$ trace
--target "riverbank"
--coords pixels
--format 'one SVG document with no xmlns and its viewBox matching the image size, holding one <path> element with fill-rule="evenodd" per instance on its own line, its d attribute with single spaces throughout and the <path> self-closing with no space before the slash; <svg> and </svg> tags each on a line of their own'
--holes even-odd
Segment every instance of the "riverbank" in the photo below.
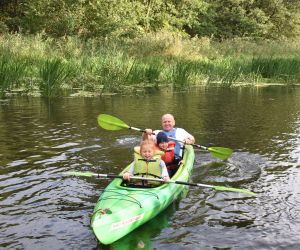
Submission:
<svg viewBox="0 0 300 250">
<path fill-rule="evenodd" d="M 300 83 L 300 57 L 298 52 L 300 48 L 300 43 L 293 41 L 252 41 L 244 39 L 227 40 L 220 43 L 207 38 L 194 38 L 190 39 L 169 33 L 147 35 L 136 39 L 118 41 L 102 40 L 94 39 L 83 41 L 75 37 L 66 37 L 62 39 L 54 39 L 45 37 L 41 34 L 36 36 L 6 35 L 0 37 L 0 93 L 1 97 L 14 93 L 19 93 L 25 95 L 59 96 L 70 95 L 100 95 L 110 93 L 132 93 L 166 87 L 173 90 L 187 90 L 197 86 L 207 86 L 214 85 L 228 87 L 239 85 L 254 85 L 273 82 L 290 85 Z"/>
</svg>

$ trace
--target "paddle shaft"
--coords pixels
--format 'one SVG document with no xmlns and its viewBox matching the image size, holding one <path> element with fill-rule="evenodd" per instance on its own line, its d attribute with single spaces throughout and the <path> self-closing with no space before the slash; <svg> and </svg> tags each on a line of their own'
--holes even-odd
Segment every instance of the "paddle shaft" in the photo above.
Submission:
<svg viewBox="0 0 300 250">
<path fill-rule="evenodd" d="M 208 184 L 193 183 L 180 181 L 168 180 L 170 181 L 165 181 L 161 179 L 157 178 L 149 178 L 134 176 L 131 177 L 131 179 L 141 180 L 154 181 L 166 183 L 171 183 L 183 185 L 194 186 L 208 188 L 210 188 L 221 191 L 225 191 L 238 192 L 245 193 L 253 195 L 257 195 L 256 194 L 246 189 L 231 188 L 231 187 L 220 186 L 206 185 Z M 111 174 L 98 174 L 90 172 L 67 172 L 64 174 L 70 175 L 87 177 L 91 177 L 94 176 L 100 178 L 116 178 L 123 179 L 123 176 L 119 175 Z"/>
<path fill-rule="evenodd" d="M 209 148 L 202 145 L 191 143 L 193 144 L 188 144 L 186 145 L 191 145 L 198 148 L 203 149 L 201 150 L 212 151 L 213 149 L 214 148 Z M 146 131 L 145 130 L 134 127 L 129 126 L 128 129 L 131 129 L 136 131 L 143 132 L 145 133 Z M 176 141 L 181 143 L 186 144 L 186 142 L 181 140 L 179 140 L 173 137 L 167 137 L 171 140 Z M 151 133 L 154 135 L 155 135 L 155 133 Z M 217 153 L 221 153 L 219 152 L 214 152 Z M 231 155 L 226 156 L 228 157 Z M 220 158 L 219 156 L 218 158 Z"/>
<path fill-rule="evenodd" d="M 174 180 L 165 181 L 162 179 L 155 178 L 151 178 L 141 177 L 133 176 L 129 178 L 132 179 L 141 180 L 154 181 L 170 183 L 185 185 L 192 186 L 205 187 L 210 188 L 214 188 L 214 186 L 205 184 L 194 183 L 179 181 L 172 181 Z M 99 178 L 103 177 L 104 178 L 116 178 L 123 179 L 123 177 L 119 175 L 111 174 L 99 174 L 93 173 L 92 175 Z"/>
<path fill-rule="evenodd" d="M 123 179 L 123 176 L 119 175 L 111 174 L 98 174 L 94 173 L 90 175 L 100 178 L 102 177 L 105 178 L 116 178 Z M 156 178 L 149 178 L 141 177 L 133 176 L 129 178 L 131 179 L 142 180 L 155 181 L 164 182 L 164 180 Z"/>
<path fill-rule="evenodd" d="M 117 130 L 124 129 L 124 128 L 133 130 L 146 133 L 145 132 L 147 131 L 145 129 L 135 128 L 137 127 L 132 127 L 128 125 L 118 118 L 105 114 L 101 114 L 97 117 L 98 123 L 102 128 L 109 130 Z M 208 148 L 204 146 L 196 144 L 190 144 L 195 147 L 205 150 L 209 151 L 212 155 L 214 157 L 218 158 L 222 160 L 226 160 L 232 153 L 232 150 L 228 148 L 216 147 L 210 147 Z M 172 140 L 185 144 L 189 144 L 185 142 L 186 141 L 179 140 L 175 138 L 169 137 Z M 151 134 L 155 135 L 153 132 Z"/>
<path fill-rule="evenodd" d="M 231 156 L 232 152 L 232 150 L 228 148 L 218 147 L 207 147 L 197 144 L 189 144 L 195 147 L 199 148 L 203 150 L 209 151 L 212 155 L 214 157 L 218 158 L 222 160 L 226 160 L 227 158 Z M 185 143 L 184 141 L 180 140 L 177 139 L 172 137 L 168 137 L 169 139 L 180 142 L 181 143 Z"/>
<path fill-rule="evenodd" d="M 188 144 L 199 148 L 200 148 L 204 150 L 208 150 L 208 148 L 204 146 L 196 144 Z M 134 127 L 129 126 L 128 130 L 129 129 L 135 130 L 137 131 L 146 133 L 144 132 L 146 132 L 145 130 Z M 181 140 L 175 139 L 177 138 L 169 137 L 168 138 L 174 141 L 180 142 L 184 144 L 185 144 L 185 142 Z M 154 133 L 152 133 L 152 135 L 157 135 Z"/>
<path fill-rule="evenodd" d="M 146 132 L 146 131 L 138 128 L 129 126 L 128 130 L 129 129 L 130 129 L 141 132 Z"/>
<path fill-rule="evenodd" d="M 141 132 L 145 133 L 147 131 L 144 129 L 142 129 L 130 126 L 120 119 L 110 115 L 104 114 L 100 114 L 97 119 L 98 119 L 98 121 L 99 125 L 105 129 L 112 130 L 117 130 L 125 128 Z M 204 146 L 196 144 L 190 144 L 190 145 L 206 150 L 208 150 L 208 148 Z M 185 142 L 172 137 L 168 137 L 171 139 L 175 141 L 180 142 L 185 144 Z M 152 132 L 152 136 L 156 134 Z"/>
<path fill-rule="evenodd" d="M 224 148 L 219 148 L 219 150 L 216 150 L 216 148 L 209 148 L 202 145 L 191 143 L 193 144 L 188 144 L 186 145 L 191 145 L 198 148 L 203 150 L 208 151 L 213 154 L 214 154 L 213 156 L 223 160 L 227 159 L 232 153 L 232 149 L 230 153 L 223 151 L 226 149 Z M 146 132 L 145 130 L 134 127 L 128 126 L 128 129 L 130 129 L 141 132 L 145 133 Z M 167 137 L 171 140 L 176 141 L 181 143 L 186 144 L 186 142 L 181 140 L 179 140 L 173 137 Z M 155 133 L 152 133 L 152 135 L 155 135 Z"/>
<path fill-rule="evenodd" d="M 98 174 L 94 173 L 90 175 L 100 178 L 102 177 L 105 178 L 116 178 L 123 179 L 123 176 L 112 174 Z M 129 178 L 131 179 L 140 180 L 155 181 L 162 182 L 166 182 L 163 179 L 153 178 L 140 177 L 136 176 L 132 176 L 132 177 Z M 167 182 L 169 182 L 168 180 Z"/>
<path fill-rule="evenodd" d="M 146 133 L 146 130 L 145 130 L 138 128 L 129 126 L 128 130 L 129 129 L 137 131 L 144 133 Z M 154 135 L 156 134 L 152 132 L 152 135 Z"/>
<path fill-rule="evenodd" d="M 188 144 L 196 147 L 197 147 L 204 150 L 208 150 L 208 148 L 204 146 L 197 144 Z M 173 137 L 167 137 L 170 139 L 175 141 L 180 142 L 184 144 L 185 144 L 185 142 L 181 140 L 179 140 Z"/>
</svg>

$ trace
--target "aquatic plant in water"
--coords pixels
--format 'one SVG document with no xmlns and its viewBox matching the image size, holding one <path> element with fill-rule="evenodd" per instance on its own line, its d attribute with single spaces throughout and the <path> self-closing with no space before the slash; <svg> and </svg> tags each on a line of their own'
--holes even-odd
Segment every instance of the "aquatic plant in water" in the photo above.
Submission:
<svg viewBox="0 0 300 250">
<path fill-rule="evenodd" d="M 4 95 L 6 91 L 11 89 L 18 84 L 19 79 L 23 76 L 27 66 L 26 62 L 22 62 L 16 61 L 12 59 L 11 55 L 5 54 L 0 57 L 0 97 L 4 96 Z"/>
<path fill-rule="evenodd" d="M 56 58 L 54 59 L 48 59 L 44 62 L 40 68 L 39 73 L 40 76 L 42 81 L 41 81 L 39 86 L 41 93 L 42 96 L 49 97 L 53 97 L 58 95 L 61 89 L 62 84 L 70 74 L 71 72 L 69 68 L 61 61 L 61 59 Z"/>
</svg>

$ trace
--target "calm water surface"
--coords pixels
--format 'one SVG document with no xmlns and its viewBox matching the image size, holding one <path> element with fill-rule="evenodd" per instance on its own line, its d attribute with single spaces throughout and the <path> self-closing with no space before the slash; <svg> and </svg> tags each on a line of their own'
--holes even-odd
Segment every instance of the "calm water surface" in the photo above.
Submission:
<svg viewBox="0 0 300 250">
<path fill-rule="evenodd" d="M 201 89 L 188 93 L 155 93 L 143 96 L 109 96 L 98 98 L 75 98 L 55 99 L 50 102 L 39 98 L 15 98 L 0 102 L 0 249 L 219 249 L 299 249 L 300 235 L 300 218 L 299 214 L 300 192 L 300 88 L 274 87 L 261 88 L 225 89 L 215 88 Z M 131 130 L 106 131 L 98 127 L 96 120 L 97 115 L 101 113 L 111 114 L 118 117 L 130 125 L 141 128 L 150 127 L 154 129 L 160 128 L 160 116 L 166 112 L 175 114 L 178 127 L 183 127 L 194 135 L 198 143 L 207 146 L 220 146 L 229 147 L 234 150 L 234 155 L 225 163 L 211 157 L 209 153 L 196 150 L 196 158 L 192 178 L 193 182 L 230 186 L 250 189 L 258 193 L 256 198 L 244 194 L 223 192 L 200 188 L 191 188 L 180 200 L 175 202 L 158 216 L 129 235 L 109 246 L 104 246 L 98 243 L 89 226 L 93 208 L 100 194 L 110 181 L 91 178 L 81 178 L 62 176 L 65 171 L 92 171 L 100 173 L 119 173 L 132 159 L 132 148 L 140 141 L 140 133 Z"/>
</svg>

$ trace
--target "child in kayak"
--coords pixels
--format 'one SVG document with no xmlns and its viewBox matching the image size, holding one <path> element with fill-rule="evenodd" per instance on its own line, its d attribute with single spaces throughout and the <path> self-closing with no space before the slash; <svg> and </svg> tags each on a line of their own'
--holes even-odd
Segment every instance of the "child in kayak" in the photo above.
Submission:
<svg viewBox="0 0 300 250">
<path fill-rule="evenodd" d="M 175 157 L 175 152 L 174 154 L 176 142 L 172 141 L 169 141 L 168 137 L 167 136 L 164 132 L 159 132 L 156 137 L 157 147 L 158 145 L 159 150 L 160 150 L 164 152 L 164 155 L 160 158 L 165 162 L 168 172 L 170 178 L 175 174 L 179 167 L 179 165 L 183 163 L 182 159 L 176 158 Z"/>
<path fill-rule="evenodd" d="M 131 165 L 129 171 L 123 174 L 123 179 L 130 180 L 130 177 L 135 176 L 150 178 L 161 178 L 165 181 L 170 180 L 167 169 L 165 163 L 161 158 L 161 156 L 163 153 L 156 150 L 155 143 L 151 140 L 143 140 L 140 145 L 139 152 L 135 152 L 134 162 Z M 146 181 L 142 181 L 142 185 L 145 186 L 145 184 L 155 185 L 159 185 L 161 183 Z"/>
</svg>

